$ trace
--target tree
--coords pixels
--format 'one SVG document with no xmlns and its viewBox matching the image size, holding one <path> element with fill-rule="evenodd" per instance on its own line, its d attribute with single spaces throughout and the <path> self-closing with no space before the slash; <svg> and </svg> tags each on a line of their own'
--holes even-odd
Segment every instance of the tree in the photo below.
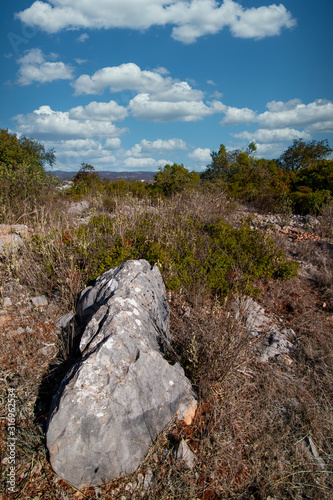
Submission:
<svg viewBox="0 0 333 500">
<path fill-rule="evenodd" d="M 44 146 L 35 140 L 24 137 L 18 138 L 16 134 L 11 133 L 7 130 L 1 128 L 0 133 L 0 162 L 14 169 L 23 163 L 32 167 L 43 168 L 46 164 L 53 165 L 55 161 L 55 157 L 54 150 L 46 151 Z"/>
<path fill-rule="evenodd" d="M 80 169 L 73 179 L 74 184 L 76 185 L 80 183 L 84 183 L 88 185 L 92 185 L 95 181 L 99 180 L 99 177 L 95 169 L 92 165 L 86 163 L 82 163 Z"/>
<path fill-rule="evenodd" d="M 36 141 L 25 137 L 20 138 L 6 130 L 2 129 L 0 132 L 0 221 L 11 221 L 30 213 L 46 199 L 51 197 L 57 180 L 44 170 L 45 163 L 53 164 L 55 158 L 53 150 L 46 151 L 44 146 Z"/>
<path fill-rule="evenodd" d="M 192 189 L 196 187 L 200 184 L 200 177 L 198 173 L 194 171 L 190 171 L 185 167 L 182 164 L 180 165 L 174 163 L 173 165 L 166 165 L 164 168 L 160 167 L 158 171 L 155 176 L 155 187 L 160 190 L 166 195 L 170 195 L 174 193 L 189 189 Z"/>
<path fill-rule="evenodd" d="M 326 158 L 331 154 L 333 150 L 330 147 L 327 140 L 317 141 L 316 140 L 305 142 L 301 139 L 295 139 L 290 147 L 280 156 L 279 161 L 280 166 L 285 170 L 294 172 L 307 167 L 313 163 Z"/>
</svg>

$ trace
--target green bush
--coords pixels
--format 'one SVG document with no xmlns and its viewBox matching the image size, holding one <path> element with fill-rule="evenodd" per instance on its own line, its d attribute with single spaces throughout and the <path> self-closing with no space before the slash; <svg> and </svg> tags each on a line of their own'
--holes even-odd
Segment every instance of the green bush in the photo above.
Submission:
<svg viewBox="0 0 333 500">
<path fill-rule="evenodd" d="M 173 165 L 167 165 L 159 170 L 155 176 L 155 182 L 154 189 L 161 192 L 167 196 L 183 191 L 194 189 L 198 187 L 200 183 L 200 177 L 198 173 L 194 171 L 190 172 L 186 167 L 174 163 Z"/>
<path fill-rule="evenodd" d="M 0 222 L 12 223 L 24 215 L 28 215 L 32 212 L 49 197 L 53 195 L 56 184 L 56 180 L 46 173 L 42 167 L 30 165 L 26 163 L 22 163 L 14 166 L 3 163 L 0 163 L 0 183 L 1 187 L 0 194 Z"/>
<path fill-rule="evenodd" d="M 153 217 L 144 215 L 137 223 L 135 228 L 127 228 L 120 236 L 117 226 L 117 221 L 104 216 L 94 217 L 87 225 L 81 226 L 71 240 L 77 243 L 70 243 L 78 268 L 85 271 L 87 281 L 93 280 L 102 273 L 128 259 L 144 258 L 152 264 L 157 263 L 164 277 L 168 289 L 182 290 L 190 296 L 193 289 L 199 286 L 204 293 L 222 297 L 232 291 L 257 295 L 258 291 L 257 283 L 259 279 L 289 278 L 297 274 L 297 265 L 287 261 L 283 253 L 277 249 L 272 239 L 260 231 L 253 230 L 246 224 L 235 230 L 221 219 L 213 223 L 205 224 L 191 218 L 175 220 L 161 232 L 162 222 L 159 215 Z M 84 243 L 89 241 L 89 245 Z"/>
<path fill-rule="evenodd" d="M 290 193 L 290 198 L 292 201 L 296 212 L 305 215 L 310 214 L 315 215 L 319 215 L 331 199 L 331 194 L 329 190 L 319 190 L 312 192 L 311 188 L 300 186 L 296 192 Z"/>
<path fill-rule="evenodd" d="M 51 166 L 55 160 L 53 151 L 45 151 L 45 147 L 33 140 L 23 137 L 19 139 L 15 134 L 11 134 L 6 130 L 0 130 L 0 137 L 0 222 L 13 222 L 25 215 L 27 215 L 34 211 L 37 206 L 44 202 L 47 197 L 52 196 L 53 189 L 57 181 L 44 170 L 44 165 L 48 162 Z"/>
</svg>

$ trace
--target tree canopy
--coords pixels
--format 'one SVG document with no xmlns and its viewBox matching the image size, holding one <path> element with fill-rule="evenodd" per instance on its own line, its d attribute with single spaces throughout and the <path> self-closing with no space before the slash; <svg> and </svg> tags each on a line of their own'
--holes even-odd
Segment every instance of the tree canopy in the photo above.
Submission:
<svg viewBox="0 0 333 500">
<path fill-rule="evenodd" d="M 313 162 L 327 158 L 333 151 L 329 145 L 327 140 L 317 141 L 315 140 L 306 142 L 301 139 L 295 139 L 292 145 L 279 157 L 279 163 L 284 170 L 290 171 L 294 172 L 307 167 Z"/>
<path fill-rule="evenodd" d="M 55 161 L 55 157 L 54 150 L 47 151 L 44 146 L 34 139 L 30 139 L 24 136 L 19 138 L 16 134 L 11 133 L 5 129 L 0 129 L 0 163 L 3 163 L 14 168 L 23 163 L 33 167 L 45 167 L 46 164 L 53 165 Z"/>
<path fill-rule="evenodd" d="M 155 176 L 155 187 L 160 190 L 166 195 L 168 195 L 185 190 L 194 188 L 200 184 L 200 177 L 198 173 L 194 171 L 189 171 L 183 164 L 179 165 L 175 163 L 172 165 L 168 165 L 159 168 L 159 170 Z"/>
</svg>

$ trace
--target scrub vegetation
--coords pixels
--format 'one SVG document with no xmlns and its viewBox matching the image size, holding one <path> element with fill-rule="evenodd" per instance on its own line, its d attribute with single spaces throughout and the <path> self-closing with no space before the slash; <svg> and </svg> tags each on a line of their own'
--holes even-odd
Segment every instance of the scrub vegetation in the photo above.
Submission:
<svg viewBox="0 0 333 500">
<path fill-rule="evenodd" d="M 30 235 L 16 252 L 4 250 L 0 257 L 0 305 L 3 309 L 0 319 L 0 335 L 3 343 L 0 379 L 1 397 L 5 403 L 9 386 L 16 388 L 21 410 L 17 416 L 17 462 L 18 478 L 17 499 L 111 498 L 277 500 L 329 499 L 332 491 L 333 431 L 332 411 L 333 371 L 332 355 L 333 313 L 332 239 L 333 233 L 333 162 L 328 141 L 295 141 L 278 160 L 257 159 L 253 142 L 246 151 L 227 152 L 223 145 L 211 155 L 211 163 L 201 175 L 177 164 L 167 165 L 156 173 L 154 183 L 102 180 L 91 165 L 83 163 L 70 188 L 61 191 L 58 183 L 44 169 L 55 161 L 55 154 L 32 139 L 18 138 L 5 130 L 0 131 L 0 224 L 28 224 Z M 126 260 L 143 258 L 158 266 L 165 281 L 171 313 L 171 330 L 174 340 L 174 355 L 180 360 L 196 391 L 199 407 L 192 426 L 173 425 L 160 436 L 140 470 L 130 477 L 79 492 L 55 476 L 48 462 L 43 433 L 43 412 L 37 404 L 41 381 L 55 376 L 57 365 L 70 360 L 71 337 L 62 338 L 53 329 L 56 318 L 74 309 L 80 291 L 102 273 Z M 296 332 L 297 340 L 293 354 L 286 360 L 281 357 L 262 364 L 252 350 L 248 336 L 241 324 L 233 318 L 232 299 L 240 295 L 249 295 Z M 36 309 L 26 314 L 37 328 L 12 342 L 4 328 L 6 311 L 3 302 L 8 290 L 18 286 L 21 294 L 45 295 L 49 302 L 48 312 Z M 258 214 L 279 213 L 287 219 L 293 214 L 317 217 L 311 239 L 290 246 L 283 235 L 279 235 L 271 228 L 255 229 L 250 221 Z M 175 458 L 174 446 L 183 437 L 197 457 L 193 470 Z M 6 494 L 5 404 L 1 411 L 1 461 L 2 465 L 1 494 Z M 53 334 L 56 350 L 41 360 L 41 350 Z M 82 201 L 88 202 L 86 213 L 76 214 L 68 208 Z M 310 280 L 302 275 L 301 267 L 305 263 L 315 269 Z M 151 474 L 149 486 L 139 479 Z"/>
</svg>

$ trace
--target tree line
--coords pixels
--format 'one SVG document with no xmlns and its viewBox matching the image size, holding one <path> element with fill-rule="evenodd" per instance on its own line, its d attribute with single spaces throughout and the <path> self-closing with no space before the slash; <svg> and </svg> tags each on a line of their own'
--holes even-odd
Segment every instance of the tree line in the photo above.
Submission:
<svg viewBox="0 0 333 500">
<path fill-rule="evenodd" d="M 166 165 L 160 168 L 155 175 L 155 181 L 152 185 L 139 182 L 127 182 L 123 180 L 111 182 L 106 179 L 101 180 L 92 165 L 84 163 L 73 179 L 74 183 L 71 193 L 79 197 L 95 190 L 104 190 L 107 195 L 121 195 L 129 191 L 137 197 L 154 196 L 169 196 L 184 190 L 201 189 L 213 191 L 224 191 L 231 197 L 243 202 L 252 204 L 256 209 L 266 211 L 291 211 L 301 214 L 318 214 L 331 201 L 333 194 L 333 162 L 331 155 L 333 151 L 327 140 L 315 141 L 305 141 L 297 138 L 277 159 L 268 160 L 256 157 L 256 146 L 254 142 L 250 143 L 247 149 L 228 151 L 225 145 L 221 144 L 219 150 L 211 152 L 211 161 L 201 173 L 191 171 L 181 164 Z M 1 208 L 0 219 L 5 219 L 6 213 L 19 204 L 25 211 L 32 208 L 37 198 L 49 192 L 51 186 L 55 186 L 55 179 L 44 170 L 47 165 L 52 166 L 55 162 L 55 152 L 47 149 L 37 141 L 24 137 L 19 137 L 3 128 L 0 132 L 0 204 Z"/>
</svg>

